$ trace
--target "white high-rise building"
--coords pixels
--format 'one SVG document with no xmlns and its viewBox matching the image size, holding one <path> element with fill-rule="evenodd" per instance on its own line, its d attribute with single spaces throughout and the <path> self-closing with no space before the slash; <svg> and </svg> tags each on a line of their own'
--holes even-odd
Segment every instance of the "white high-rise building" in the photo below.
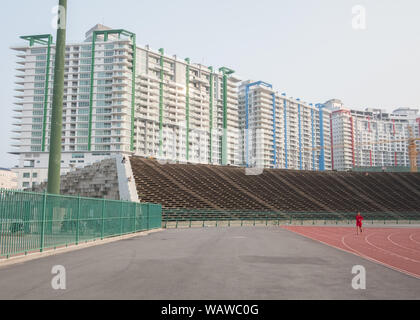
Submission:
<svg viewBox="0 0 420 320">
<path fill-rule="evenodd" d="M 315 106 L 297 99 L 289 98 L 284 94 L 280 94 L 273 89 L 271 85 L 261 81 L 253 82 L 248 80 L 241 83 L 239 90 L 239 104 L 240 142 L 243 151 L 240 157 L 241 164 L 248 167 L 271 168 L 280 168 L 302 170 L 331 170 L 331 150 L 326 147 L 330 145 L 330 111 L 320 105 Z"/>
<path fill-rule="evenodd" d="M 410 167 L 408 150 L 408 146 L 410 134 L 409 127 L 411 127 L 414 136 L 420 135 L 419 130 L 420 119 L 417 114 L 417 109 L 402 108 L 398 109 L 391 113 L 381 109 L 375 109 L 367 108 L 363 111 L 345 108 L 339 100 L 334 99 L 325 103 L 324 106 L 332 111 L 332 132 L 333 168 L 340 171 L 347 170 L 357 167 Z"/>
<path fill-rule="evenodd" d="M 148 48 L 137 47 L 136 34 L 120 29 L 115 30 L 101 25 L 97 25 L 86 33 L 86 41 L 66 44 L 62 139 L 62 175 L 76 167 L 81 167 L 120 153 L 141 155 L 170 160 L 219 164 L 237 164 L 239 155 L 237 143 L 238 122 L 237 81 L 232 75 L 234 71 L 227 68 L 215 69 L 164 55 L 163 48 L 155 52 Z M 14 170 L 18 176 L 18 188 L 30 187 L 47 179 L 49 142 L 55 47 L 51 34 L 21 37 L 29 42 L 25 45 L 13 47 L 18 59 L 16 89 L 14 141 L 12 153 L 19 155 L 19 164 Z"/>
</svg>

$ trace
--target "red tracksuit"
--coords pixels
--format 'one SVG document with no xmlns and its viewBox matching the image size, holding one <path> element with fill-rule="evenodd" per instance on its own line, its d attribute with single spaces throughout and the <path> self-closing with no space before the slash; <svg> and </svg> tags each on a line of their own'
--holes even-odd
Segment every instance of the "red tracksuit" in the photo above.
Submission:
<svg viewBox="0 0 420 320">
<path fill-rule="evenodd" d="M 358 227 L 362 227 L 362 223 L 363 217 L 361 215 L 357 215 L 356 218 L 356 226 Z"/>
</svg>

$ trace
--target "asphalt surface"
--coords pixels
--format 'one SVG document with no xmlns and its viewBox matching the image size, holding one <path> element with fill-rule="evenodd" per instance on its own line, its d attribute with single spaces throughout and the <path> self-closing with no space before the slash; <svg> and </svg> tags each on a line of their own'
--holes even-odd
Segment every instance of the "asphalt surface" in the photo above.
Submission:
<svg viewBox="0 0 420 320">
<path fill-rule="evenodd" d="M 52 256 L 15 265 L 0 267 L 0 299 L 179 299 L 183 300 L 196 299 L 363 299 L 420 299 L 420 280 L 408 276 L 348 253 L 343 252 L 277 227 L 236 227 L 238 228 L 173 229 L 152 234 L 146 237 L 138 237 Z M 351 272 L 354 265 L 363 265 L 366 269 L 366 290 L 354 290 L 350 284 L 354 276 Z M 51 283 L 54 276 L 51 272 L 54 265 L 63 265 L 66 271 L 66 290 L 53 290 Z"/>
</svg>

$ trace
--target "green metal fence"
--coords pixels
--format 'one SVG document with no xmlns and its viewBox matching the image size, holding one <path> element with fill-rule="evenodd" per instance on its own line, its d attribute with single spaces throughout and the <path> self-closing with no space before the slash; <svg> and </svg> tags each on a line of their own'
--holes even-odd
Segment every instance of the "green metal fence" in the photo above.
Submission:
<svg viewBox="0 0 420 320">
<path fill-rule="evenodd" d="M 0 189 L 0 257 L 9 257 L 13 255 L 66 246 L 99 239 L 154 229 L 161 228 L 162 222 L 162 206 L 157 204 L 142 203 L 57 195 Z"/>
</svg>

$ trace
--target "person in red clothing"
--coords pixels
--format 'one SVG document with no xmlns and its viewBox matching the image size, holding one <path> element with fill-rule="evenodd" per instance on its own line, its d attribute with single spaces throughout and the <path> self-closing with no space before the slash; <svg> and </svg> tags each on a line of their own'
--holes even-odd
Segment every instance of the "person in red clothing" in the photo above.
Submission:
<svg viewBox="0 0 420 320">
<path fill-rule="evenodd" d="M 358 212 L 356 216 L 356 224 L 357 234 L 359 234 L 359 229 L 360 231 L 361 234 L 363 230 L 362 229 L 362 223 L 363 217 L 362 217 L 360 212 Z"/>
</svg>

